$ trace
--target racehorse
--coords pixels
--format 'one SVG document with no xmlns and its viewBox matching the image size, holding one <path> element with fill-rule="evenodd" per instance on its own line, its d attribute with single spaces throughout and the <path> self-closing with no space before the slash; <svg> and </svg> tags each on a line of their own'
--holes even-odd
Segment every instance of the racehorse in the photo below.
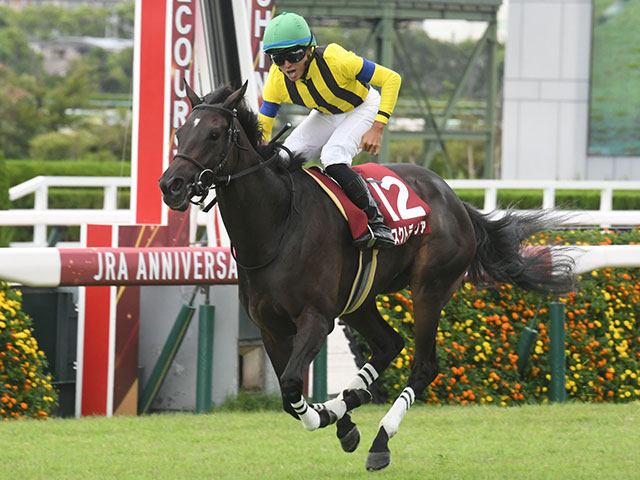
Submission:
<svg viewBox="0 0 640 480">
<path fill-rule="evenodd" d="M 546 251 L 521 251 L 521 243 L 533 233 L 553 227 L 555 217 L 548 212 L 518 213 L 509 210 L 503 217 L 487 216 L 461 201 L 442 178 L 425 168 L 409 164 L 388 164 L 430 207 L 430 234 L 411 237 L 404 245 L 378 251 L 376 274 L 369 294 L 358 309 L 341 317 L 344 323 L 359 332 L 371 347 L 371 357 L 339 396 L 322 404 L 308 405 L 303 395 L 303 376 L 325 342 L 345 304 L 359 263 L 359 250 L 353 246 L 348 225 L 334 204 L 302 167 L 304 160 L 296 157 L 287 162 L 278 153 L 278 145 L 264 145 L 257 117 L 243 101 L 247 83 L 237 90 L 225 85 L 201 99 L 187 84 L 186 89 L 193 111 L 177 132 L 178 152 L 159 180 L 164 202 L 172 209 L 185 211 L 194 197 L 204 198 L 209 188 L 215 188 L 219 208 L 237 261 L 240 302 L 260 329 L 264 345 L 278 377 L 285 411 L 302 421 L 304 428 L 310 431 L 337 422 L 337 434 L 346 452 L 357 448 L 361 435 L 349 414 L 359 405 L 371 399 L 367 390 L 404 347 L 404 339 L 378 314 L 375 296 L 411 286 L 414 309 L 415 354 L 406 386 L 382 420 L 367 457 L 367 470 L 379 470 L 390 464 L 389 439 L 395 434 L 406 411 L 438 374 L 435 341 L 441 311 L 463 280 L 478 282 L 501 281 L 542 293 L 570 291 L 575 285 L 570 256 L 555 255 L 552 263 Z"/>
</svg>

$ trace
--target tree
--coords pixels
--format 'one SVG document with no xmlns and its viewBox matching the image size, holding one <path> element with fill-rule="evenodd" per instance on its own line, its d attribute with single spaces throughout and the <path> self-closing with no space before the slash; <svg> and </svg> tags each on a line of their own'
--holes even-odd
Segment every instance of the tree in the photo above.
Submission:
<svg viewBox="0 0 640 480">
<path fill-rule="evenodd" d="M 97 48 L 92 49 L 87 57 L 80 60 L 76 63 L 76 68 L 83 66 L 90 69 L 92 74 L 92 90 L 97 92 L 108 93 L 129 93 L 131 88 L 133 61 L 133 48 L 128 48 L 118 52 L 111 52 Z"/>
<path fill-rule="evenodd" d="M 63 126 L 68 126 L 74 122 L 75 118 L 67 113 L 67 109 L 76 109 L 87 108 L 89 105 L 89 95 L 93 89 L 90 83 L 94 69 L 85 65 L 81 65 L 76 68 L 72 69 L 70 74 L 65 77 L 62 82 L 55 87 L 47 91 L 44 96 L 44 106 L 47 116 L 48 129 L 55 130 Z"/>
<path fill-rule="evenodd" d="M 17 27 L 9 24 L 7 24 L 7 20 L 0 17 L 0 63 L 9 66 L 15 73 L 20 74 L 28 73 L 42 79 L 42 60 L 40 56 L 32 50 L 29 44 L 27 35 Z"/>
<path fill-rule="evenodd" d="M 0 108 L 0 150 L 7 158 L 16 158 L 25 156 L 28 151 L 29 140 L 42 128 L 42 118 L 39 111 L 38 99 L 36 95 L 37 89 L 34 79 L 26 75 L 18 76 L 6 66 L 0 65 Z"/>
</svg>

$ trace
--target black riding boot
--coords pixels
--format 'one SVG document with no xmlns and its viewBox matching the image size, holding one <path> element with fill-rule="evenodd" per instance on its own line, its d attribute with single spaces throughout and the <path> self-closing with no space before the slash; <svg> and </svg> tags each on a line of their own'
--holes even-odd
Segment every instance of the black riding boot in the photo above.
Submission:
<svg viewBox="0 0 640 480">
<path fill-rule="evenodd" d="M 385 225 L 382 213 L 380 211 L 377 203 L 366 184 L 365 180 L 360 175 L 345 164 L 335 164 L 327 167 L 326 170 L 331 177 L 335 179 L 352 202 L 366 213 L 368 221 L 369 229 L 364 235 L 354 241 L 354 245 L 360 248 L 369 248 L 373 247 L 384 248 L 391 247 L 395 245 L 394 237 L 389 227 Z"/>
</svg>

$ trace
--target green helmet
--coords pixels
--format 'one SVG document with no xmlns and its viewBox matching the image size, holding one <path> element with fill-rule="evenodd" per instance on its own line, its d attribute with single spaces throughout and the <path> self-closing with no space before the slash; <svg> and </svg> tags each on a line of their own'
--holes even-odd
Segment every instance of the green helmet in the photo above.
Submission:
<svg viewBox="0 0 640 480">
<path fill-rule="evenodd" d="M 316 41 L 307 23 L 303 17 L 294 13 L 284 12 L 271 20 L 266 27 L 263 39 L 263 51 L 286 49 L 297 46 L 316 46 Z"/>
</svg>

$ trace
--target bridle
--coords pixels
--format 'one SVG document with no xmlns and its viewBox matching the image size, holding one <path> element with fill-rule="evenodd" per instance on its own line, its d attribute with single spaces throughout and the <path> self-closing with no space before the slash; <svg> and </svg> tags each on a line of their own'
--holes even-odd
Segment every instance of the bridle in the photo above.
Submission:
<svg viewBox="0 0 640 480">
<path fill-rule="evenodd" d="M 239 144 L 240 129 L 238 125 L 237 109 L 231 109 L 218 105 L 201 103 L 192 108 L 192 112 L 198 109 L 208 108 L 230 115 L 230 120 L 225 147 L 220 154 L 221 161 L 213 170 L 205 166 L 193 157 L 183 153 L 175 153 L 173 160 L 181 158 L 188 161 L 198 168 L 199 172 L 195 174 L 192 181 L 187 187 L 190 196 L 189 201 L 194 204 L 202 206 L 206 197 L 211 189 L 217 189 L 229 185 L 231 181 L 255 172 L 268 166 L 280 158 L 279 150 L 284 149 L 292 158 L 292 152 L 282 145 L 278 145 L 273 154 L 270 158 L 253 166 L 236 173 L 223 176 L 218 175 L 228 162 L 234 147 L 245 151 L 249 149 Z M 259 269 L 268 265 L 278 256 L 286 231 L 286 227 L 274 253 L 266 262 L 255 266 L 246 266 L 238 262 L 232 245 L 231 253 L 239 267 L 249 270 Z M 288 225 L 292 210 L 299 211 L 294 202 L 295 189 L 292 176 L 289 171 L 291 186 L 291 196 L 290 207 L 286 223 Z M 217 196 L 202 209 L 206 213 L 213 207 L 217 201 Z M 275 142 L 291 125 L 287 124 L 270 142 Z M 191 198 L 200 196 L 199 200 L 195 201 Z"/>
<path fill-rule="evenodd" d="M 201 103 L 195 106 L 192 111 L 207 108 L 228 114 L 231 118 L 227 134 L 227 140 L 224 148 L 220 155 L 221 160 L 213 170 L 205 166 L 193 157 L 183 153 L 175 153 L 173 160 L 180 158 L 187 160 L 199 169 L 192 181 L 187 187 L 189 191 L 190 201 L 192 204 L 202 205 L 211 188 L 216 188 L 221 185 L 228 185 L 232 179 L 231 175 L 224 177 L 218 176 L 218 173 L 225 167 L 229 160 L 234 146 L 240 149 L 246 150 L 246 147 L 242 147 L 238 142 L 239 132 L 237 114 L 237 109 L 230 110 L 224 107 L 217 105 Z M 215 201 L 206 207 L 207 211 L 215 205 Z M 193 201 L 192 198 L 198 196 L 202 197 L 197 201 Z"/>
</svg>

